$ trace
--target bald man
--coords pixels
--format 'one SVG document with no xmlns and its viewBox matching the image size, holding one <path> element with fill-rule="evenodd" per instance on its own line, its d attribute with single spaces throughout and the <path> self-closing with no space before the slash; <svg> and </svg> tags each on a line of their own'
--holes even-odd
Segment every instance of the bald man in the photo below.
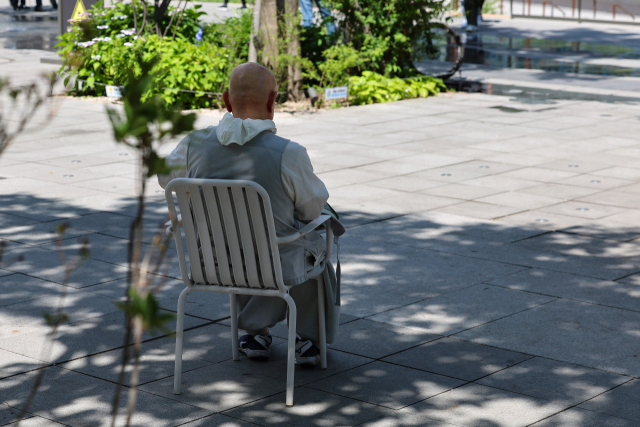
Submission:
<svg viewBox="0 0 640 427">
<path fill-rule="evenodd" d="M 293 214 L 302 221 L 315 219 L 320 215 L 329 195 L 324 183 L 316 176 L 305 148 L 295 142 L 276 136 L 276 127 L 273 121 L 277 87 L 276 80 L 269 70 L 257 63 L 245 63 L 234 69 L 230 77 L 229 90 L 222 93 L 227 112 L 217 125 L 193 132 L 183 139 L 166 159 L 168 165 L 177 168 L 170 175 L 158 177 L 160 184 L 164 189 L 170 180 L 179 177 L 214 179 L 247 180 L 259 183 L 270 196 L 277 232 L 284 236 L 302 227 Z M 279 246 L 285 286 L 293 286 L 289 292 L 297 306 L 297 320 L 296 363 L 315 365 L 320 361 L 319 351 L 315 344 L 319 341 L 318 327 L 317 286 L 324 287 L 327 301 L 325 314 L 328 344 L 332 342 L 337 332 L 339 321 L 339 291 L 333 267 L 325 257 L 326 243 L 320 234 L 314 231 L 291 243 Z M 272 338 L 268 329 L 286 318 L 287 304 L 279 298 L 238 295 L 239 310 L 238 325 L 248 333 L 240 339 L 240 350 L 250 358 L 269 358 Z"/>
</svg>

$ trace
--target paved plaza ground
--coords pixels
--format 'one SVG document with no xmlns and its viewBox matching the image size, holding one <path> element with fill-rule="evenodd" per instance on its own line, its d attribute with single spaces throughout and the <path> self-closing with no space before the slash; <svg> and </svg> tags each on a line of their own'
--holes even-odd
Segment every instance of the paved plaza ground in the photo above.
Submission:
<svg viewBox="0 0 640 427">
<path fill-rule="evenodd" d="M 278 134 L 305 145 L 348 230 L 342 240 L 342 324 L 338 340 L 330 346 L 327 370 L 296 368 L 295 407 L 285 408 L 286 326 L 273 328 L 275 339 L 270 361 L 231 360 L 228 296 L 191 294 L 187 302 L 183 394 L 173 395 L 174 338 L 145 336 L 137 410 L 132 425 L 160 427 L 267 426 L 433 426 L 498 427 L 527 426 L 632 427 L 640 424 L 640 176 L 640 105 L 564 100 L 530 105 L 509 97 L 459 93 L 430 98 L 297 115 L 277 115 Z M 0 425 L 13 425 L 41 367 L 48 330 L 41 313 L 55 311 L 65 282 L 53 231 L 64 220 L 70 224 L 62 245 L 69 256 L 77 249 L 80 237 L 89 239 L 90 258 L 69 279 L 64 307 L 70 320 L 60 328 L 42 386 L 21 426 L 107 426 L 123 344 L 123 315 L 113 303 L 124 297 L 128 227 L 135 212 L 134 154 L 113 142 L 104 104 L 66 98 L 54 122 L 42 127 L 40 116 L 0 160 L 0 237 L 7 245 L 0 271 Z M 41 70 L 55 68 L 38 62 L 44 52 L 0 50 L 0 73 L 26 83 Z M 148 191 L 146 243 L 167 214 L 162 189 L 151 179 Z M 166 273 L 170 280 L 158 296 L 162 308 L 173 312 L 183 286 L 175 260 Z M 200 115 L 197 127 L 216 125 L 221 114 Z"/>
</svg>

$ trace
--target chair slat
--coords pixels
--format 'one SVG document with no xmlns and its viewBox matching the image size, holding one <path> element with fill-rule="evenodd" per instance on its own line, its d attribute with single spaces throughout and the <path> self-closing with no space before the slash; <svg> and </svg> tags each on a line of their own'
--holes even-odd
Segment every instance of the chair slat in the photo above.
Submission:
<svg viewBox="0 0 640 427">
<path fill-rule="evenodd" d="M 202 199 L 199 187 L 194 186 L 191 187 L 190 196 L 196 221 L 197 229 L 199 233 L 200 241 L 200 245 L 202 252 L 202 256 L 204 259 L 204 263 L 206 275 L 206 283 L 219 285 L 216 273 L 209 229 Z"/>
<path fill-rule="evenodd" d="M 244 274 L 243 265 L 235 220 L 231 204 L 231 200 L 228 192 L 229 188 L 220 186 L 218 188 L 218 194 L 223 215 L 223 221 L 225 229 L 227 241 L 230 249 L 231 261 L 236 286 L 247 286 L 246 280 Z"/>
<path fill-rule="evenodd" d="M 265 228 L 259 196 L 255 189 L 247 187 L 246 192 L 249 205 L 258 252 L 262 278 L 264 284 L 266 288 L 276 289 L 277 287 L 274 281 L 271 259 L 267 237 L 267 230 Z"/>
<path fill-rule="evenodd" d="M 182 215 L 183 225 L 189 255 L 192 278 L 196 284 L 201 284 L 205 283 L 204 277 L 202 271 L 200 258 L 197 243 L 196 234 L 192 218 L 191 209 L 187 195 L 187 185 L 176 188 L 176 194 Z"/>
<path fill-rule="evenodd" d="M 231 286 L 233 284 L 229 267 L 229 263 L 222 225 L 222 220 L 220 216 L 218 201 L 212 186 L 203 186 L 203 190 L 208 213 L 210 221 L 215 249 L 216 258 L 218 263 L 218 269 L 222 283 L 222 285 Z"/>
<path fill-rule="evenodd" d="M 244 259 L 244 264 L 246 268 L 249 287 L 261 288 L 257 267 L 253 240 L 251 232 L 251 226 L 249 221 L 248 210 L 245 201 L 243 188 L 238 187 L 233 187 L 232 192 L 240 236 L 242 244 Z"/>
</svg>

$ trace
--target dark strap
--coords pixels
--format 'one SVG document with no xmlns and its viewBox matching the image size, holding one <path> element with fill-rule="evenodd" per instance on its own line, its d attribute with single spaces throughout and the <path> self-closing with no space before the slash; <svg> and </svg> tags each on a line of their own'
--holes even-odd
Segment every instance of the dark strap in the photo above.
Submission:
<svg viewBox="0 0 640 427">
<path fill-rule="evenodd" d="M 340 251 L 339 237 L 334 237 L 334 240 L 336 244 L 337 248 L 336 254 L 337 258 L 336 276 L 337 284 L 336 298 L 335 305 L 337 306 L 341 306 L 341 299 L 340 295 L 341 291 L 341 269 L 339 257 Z"/>
</svg>

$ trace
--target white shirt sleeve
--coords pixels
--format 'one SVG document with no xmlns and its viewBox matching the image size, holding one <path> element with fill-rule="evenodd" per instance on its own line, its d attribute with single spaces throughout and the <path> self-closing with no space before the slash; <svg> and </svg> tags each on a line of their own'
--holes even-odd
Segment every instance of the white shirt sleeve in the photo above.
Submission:
<svg viewBox="0 0 640 427">
<path fill-rule="evenodd" d="M 172 180 L 176 178 L 187 178 L 187 162 L 188 146 L 190 139 L 190 135 L 188 135 L 180 141 L 180 142 L 172 152 L 172 153 L 165 157 L 167 166 L 175 168 L 169 175 L 158 175 L 158 182 L 162 188 L 166 188 L 166 185 Z"/>
<path fill-rule="evenodd" d="M 283 152 L 281 166 L 282 183 L 286 192 L 294 203 L 299 219 L 304 220 L 312 220 L 316 218 L 320 215 L 325 204 L 329 197 L 329 194 L 324 184 L 315 174 L 310 159 L 306 150 L 303 146 L 292 141 L 291 140 Z"/>
</svg>

